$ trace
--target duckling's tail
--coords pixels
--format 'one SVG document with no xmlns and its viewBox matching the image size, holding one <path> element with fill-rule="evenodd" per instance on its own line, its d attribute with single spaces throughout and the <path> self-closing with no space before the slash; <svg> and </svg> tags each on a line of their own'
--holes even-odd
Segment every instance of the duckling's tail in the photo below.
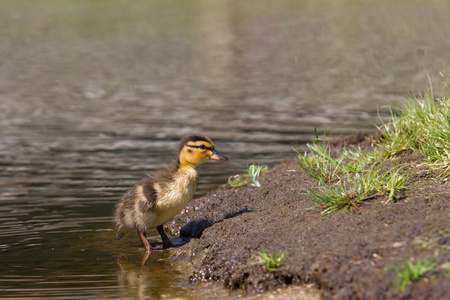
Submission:
<svg viewBox="0 0 450 300">
<path fill-rule="evenodd" d="M 118 229 L 116 234 L 116 238 L 119 240 L 120 240 L 126 235 L 128 231 L 126 227 L 122 224 L 121 224 Z"/>
</svg>

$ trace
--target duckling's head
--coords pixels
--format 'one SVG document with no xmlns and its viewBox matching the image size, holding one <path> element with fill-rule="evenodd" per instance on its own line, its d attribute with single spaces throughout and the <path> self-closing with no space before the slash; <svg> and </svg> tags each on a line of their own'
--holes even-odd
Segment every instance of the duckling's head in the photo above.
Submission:
<svg viewBox="0 0 450 300">
<path fill-rule="evenodd" d="M 180 167 L 193 167 L 204 162 L 208 160 L 226 161 L 229 159 L 217 151 L 214 147 L 213 143 L 208 137 L 200 135 L 190 135 L 183 138 L 180 143 L 178 149 L 178 162 Z"/>
</svg>

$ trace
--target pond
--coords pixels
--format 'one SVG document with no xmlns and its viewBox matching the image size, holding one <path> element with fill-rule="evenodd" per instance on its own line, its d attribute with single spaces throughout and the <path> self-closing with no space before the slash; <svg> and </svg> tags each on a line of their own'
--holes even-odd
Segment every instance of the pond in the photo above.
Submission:
<svg viewBox="0 0 450 300">
<path fill-rule="evenodd" d="M 0 278 L 0 297 L 93 298 L 209 298 L 197 286 L 188 282 L 189 264 L 172 260 L 170 251 L 154 251 L 144 267 L 139 264 L 143 250 L 138 238 L 132 234 L 119 243 L 115 239 L 112 218 L 115 203 L 138 179 L 172 162 L 178 141 L 187 133 L 201 133 L 210 137 L 217 148 L 231 159 L 225 163 L 209 162 L 198 167 L 200 178 L 198 197 L 226 182 L 228 176 L 244 172 L 250 163 L 271 165 L 294 156 L 292 145 L 302 147 L 314 138 L 314 127 L 330 136 L 375 131 L 375 125 L 389 120 L 389 105 L 402 100 L 404 94 L 423 90 L 431 83 L 436 91 L 444 77 L 450 75 L 450 2 L 445 0 L 425 1 L 397 1 L 305 0 L 301 1 L 223 0 L 177 1 L 136 0 L 94 1 L 4 0 L 0 2 Z M 156 231 L 148 234 L 151 243 L 160 249 L 160 240 Z"/>
</svg>

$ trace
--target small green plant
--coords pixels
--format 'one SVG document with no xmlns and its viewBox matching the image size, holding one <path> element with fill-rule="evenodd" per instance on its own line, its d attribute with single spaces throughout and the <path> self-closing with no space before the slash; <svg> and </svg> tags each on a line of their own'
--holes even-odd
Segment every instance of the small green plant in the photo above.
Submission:
<svg viewBox="0 0 450 300">
<path fill-rule="evenodd" d="M 397 286 L 402 290 L 406 288 L 411 282 L 420 280 L 427 272 L 435 270 L 439 263 L 438 261 L 434 261 L 430 259 L 426 259 L 424 260 L 418 259 L 415 263 L 411 260 L 406 260 L 402 266 L 397 269 L 397 282 L 398 282 Z"/>
<path fill-rule="evenodd" d="M 261 185 L 258 180 L 262 172 L 267 171 L 268 167 L 266 166 L 261 166 L 253 164 L 248 166 L 247 167 L 249 176 L 252 181 L 251 185 L 255 187 L 260 187 Z"/>
<path fill-rule="evenodd" d="M 231 187 L 235 188 L 240 187 L 247 185 L 249 181 L 249 177 L 248 174 L 237 174 L 239 175 L 235 175 L 228 178 L 228 183 Z"/>
<path fill-rule="evenodd" d="M 266 253 L 265 249 L 263 248 L 262 247 L 262 251 L 258 252 L 256 256 L 255 254 L 254 257 L 258 260 L 252 263 L 255 264 L 264 264 L 267 269 L 271 272 L 272 272 L 277 268 L 281 266 L 285 261 L 287 257 L 287 253 L 288 252 L 284 251 L 280 254 L 277 254 L 272 250 L 271 254 Z"/>
<path fill-rule="evenodd" d="M 251 185 L 256 187 L 260 187 L 261 185 L 259 181 L 260 174 L 268 170 L 268 167 L 264 165 L 261 166 L 259 165 L 252 164 L 247 166 L 248 173 L 246 174 L 241 174 L 229 177 L 228 182 L 228 184 L 234 188 L 235 188 L 247 185 L 248 183 L 252 182 Z"/>
<path fill-rule="evenodd" d="M 387 200 L 382 203 L 386 205 L 389 201 L 393 201 L 393 203 L 396 199 L 395 196 L 395 192 L 398 191 L 404 192 L 406 187 L 409 176 L 407 175 L 402 175 L 399 173 L 401 169 L 396 169 L 397 159 L 396 161 L 395 159 L 393 168 L 387 173 L 386 174 L 384 179 L 386 183 L 384 188 L 385 192 L 389 192 L 389 195 Z"/>
</svg>

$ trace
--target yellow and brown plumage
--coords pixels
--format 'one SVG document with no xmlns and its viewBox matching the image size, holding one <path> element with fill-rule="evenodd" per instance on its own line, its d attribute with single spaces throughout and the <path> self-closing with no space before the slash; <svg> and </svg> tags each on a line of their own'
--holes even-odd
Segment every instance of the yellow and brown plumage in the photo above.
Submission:
<svg viewBox="0 0 450 300">
<path fill-rule="evenodd" d="M 198 182 L 198 177 L 195 166 L 209 160 L 227 161 L 227 158 L 214 149 L 214 145 L 210 139 L 201 135 L 189 135 L 182 139 L 178 147 L 178 154 L 176 163 L 167 169 L 158 171 L 148 177 L 141 180 L 124 195 L 118 202 L 116 206 L 115 217 L 115 221 L 118 227 L 117 236 L 119 240 L 124 237 L 129 230 L 136 229 L 138 234 L 144 245 L 148 253 L 153 249 L 146 238 L 146 231 L 156 227 L 162 238 L 164 247 L 170 247 L 171 243 L 163 229 L 163 224 L 182 211 L 192 198 L 197 188 Z"/>
</svg>

